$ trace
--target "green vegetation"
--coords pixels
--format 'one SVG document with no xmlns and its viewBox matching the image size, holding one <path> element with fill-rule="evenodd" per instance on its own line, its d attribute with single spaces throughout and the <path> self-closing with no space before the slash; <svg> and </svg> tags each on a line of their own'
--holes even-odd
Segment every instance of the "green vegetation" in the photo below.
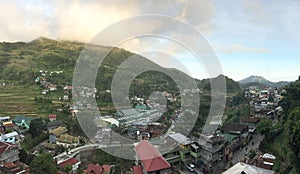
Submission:
<svg viewBox="0 0 300 174">
<path fill-rule="evenodd" d="M 41 135 L 43 130 L 44 132 L 46 129 L 46 125 L 42 119 L 40 118 L 35 118 L 37 119 L 33 119 L 30 123 L 30 127 L 28 131 L 31 135 L 34 139 L 35 138 Z"/>
<path fill-rule="evenodd" d="M 277 123 L 272 125 L 269 121 L 262 121 L 258 126 L 259 131 L 267 137 L 264 140 L 261 144 L 260 148 L 263 152 L 267 152 L 272 153 L 277 156 L 274 167 L 278 172 L 283 173 L 289 173 L 293 174 L 300 173 L 300 155 L 299 151 L 300 141 L 300 104 L 300 79 L 292 83 L 286 87 L 287 92 L 283 99 L 279 103 L 283 108 L 283 112 L 280 119 Z"/>
<path fill-rule="evenodd" d="M 33 160 L 30 165 L 30 172 L 33 174 L 46 174 L 44 173 L 51 174 L 57 174 L 57 170 L 55 161 L 54 161 L 52 156 L 49 154 L 40 154 L 36 156 L 35 156 Z"/>
</svg>

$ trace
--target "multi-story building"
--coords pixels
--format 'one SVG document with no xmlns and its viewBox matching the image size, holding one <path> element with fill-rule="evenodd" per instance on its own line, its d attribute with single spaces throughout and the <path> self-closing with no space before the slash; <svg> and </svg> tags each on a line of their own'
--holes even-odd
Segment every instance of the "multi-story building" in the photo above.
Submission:
<svg viewBox="0 0 300 174">
<path fill-rule="evenodd" d="M 220 135 L 209 135 L 201 134 L 199 138 L 198 142 L 201 148 L 201 154 L 200 158 L 203 163 L 209 168 L 211 168 L 214 166 L 218 165 L 219 162 L 223 159 L 224 155 L 224 146 L 225 148 L 224 141 L 224 137 Z"/>
<path fill-rule="evenodd" d="M 4 142 L 0 142 L 0 165 L 2 165 L 6 163 L 13 162 L 15 162 L 19 160 L 19 153 L 17 145 L 12 144 L 10 143 Z"/>
</svg>

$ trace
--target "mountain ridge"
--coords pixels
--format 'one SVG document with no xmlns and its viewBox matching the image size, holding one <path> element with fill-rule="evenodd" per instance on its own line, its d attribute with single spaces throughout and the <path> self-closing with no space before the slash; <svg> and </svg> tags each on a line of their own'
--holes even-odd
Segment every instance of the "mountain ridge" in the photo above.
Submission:
<svg viewBox="0 0 300 174">
<path fill-rule="evenodd" d="M 238 83 L 239 83 L 243 86 L 247 86 L 247 84 L 254 84 L 256 83 L 261 84 L 267 86 L 274 87 L 278 87 L 280 88 L 285 86 L 291 83 L 292 82 L 284 81 L 273 82 L 261 76 L 252 75 L 248 77 L 238 81 Z"/>
</svg>

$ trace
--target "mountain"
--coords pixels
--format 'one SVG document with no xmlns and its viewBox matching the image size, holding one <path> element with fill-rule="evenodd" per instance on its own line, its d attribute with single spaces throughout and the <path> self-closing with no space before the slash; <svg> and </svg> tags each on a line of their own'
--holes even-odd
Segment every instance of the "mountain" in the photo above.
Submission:
<svg viewBox="0 0 300 174">
<path fill-rule="evenodd" d="M 200 87 L 201 88 L 205 90 L 208 90 L 209 91 L 211 87 L 210 85 L 210 81 L 218 81 L 222 78 L 224 78 L 226 83 L 226 91 L 229 93 L 236 93 L 241 92 L 241 87 L 238 82 L 235 81 L 228 77 L 223 75 L 220 75 L 214 78 L 208 79 L 204 79 L 202 80 L 198 83 Z"/>
<path fill-rule="evenodd" d="M 240 84 L 244 87 L 255 86 L 259 86 L 259 87 L 263 86 L 278 87 L 278 88 L 283 87 L 291 83 L 291 82 L 284 81 L 276 82 L 272 82 L 261 76 L 256 76 L 252 75 L 252 76 L 246 78 L 239 81 Z"/>
</svg>

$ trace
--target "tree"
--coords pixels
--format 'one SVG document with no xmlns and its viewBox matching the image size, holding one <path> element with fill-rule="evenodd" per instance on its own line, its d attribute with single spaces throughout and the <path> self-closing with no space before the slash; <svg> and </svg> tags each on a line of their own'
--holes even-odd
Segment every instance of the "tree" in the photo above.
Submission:
<svg viewBox="0 0 300 174">
<path fill-rule="evenodd" d="M 272 127 L 272 123 L 270 119 L 265 119 L 261 121 L 260 121 L 257 126 L 257 129 L 260 134 L 263 135 L 268 139 L 270 131 L 271 131 Z"/>
<path fill-rule="evenodd" d="M 30 123 L 29 133 L 31 134 L 33 138 L 37 137 L 41 134 L 43 130 L 46 130 L 46 125 L 41 118 L 35 118 L 37 119 L 33 119 Z"/>
<path fill-rule="evenodd" d="M 30 165 L 30 170 L 32 174 L 46 174 L 44 173 L 51 174 L 57 174 L 57 169 L 56 164 L 51 155 L 43 153 L 44 154 L 42 154 L 35 156 L 33 160 Z"/>
<path fill-rule="evenodd" d="M 72 165 L 70 164 L 66 164 L 64 168 L 64 169 L 68 174 L 72 169 Z"/>
<path fill-rule="evenodd" d="M 293 161 L 296 162 L 298 167 L 300 166 L 300 148 L 299 150 L 300 144 L 300 133 L 299 135 L 300 129 L 300 107 L 296 107 L 298 108 L 293 109 L 289 116 L 285 126 L 285 133 L 288 139 L 288 143 L 293 153 Z"/>
</svg>

